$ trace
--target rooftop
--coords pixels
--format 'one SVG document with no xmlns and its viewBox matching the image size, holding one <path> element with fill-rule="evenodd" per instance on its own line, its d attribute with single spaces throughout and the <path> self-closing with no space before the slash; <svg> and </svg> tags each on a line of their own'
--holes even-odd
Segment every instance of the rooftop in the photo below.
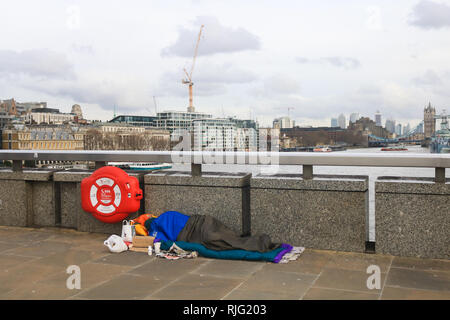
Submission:
<svg viewBox="0 0 450 320">
<path fill-rule="evenodd" d="M 277 299 L 286 300 L 309 299 L 450 299 L 450 260 L 419 259 L 381 255 L 306 249 L 298 259 L 287 264 L 209 259 L 200 257 L 195 259 L 183 259 L 172 261 L 136 252 L 110 253 L 103 242 L 109 235 L 78 232 L 70 229 L 40 228 L 0 227 L 0 299 L 164 299 L 251 300 Z M 68 289 L 65 284 L 70 275 L 66 271 L 69 265 L 79 265 L 81 273 L 81 289 Z M 367 268 L 372 265 L 379 266 L 381 273 L 381 289 L 368 289 L 367 284 Z"/>
</svg>

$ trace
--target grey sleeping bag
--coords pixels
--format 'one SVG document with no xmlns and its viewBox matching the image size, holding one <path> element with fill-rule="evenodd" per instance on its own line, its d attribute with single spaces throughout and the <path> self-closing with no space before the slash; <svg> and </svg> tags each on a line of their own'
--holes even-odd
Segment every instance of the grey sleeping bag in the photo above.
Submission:
<svg viewBox="0 0 450 320">
<path fill-rule="evenodd" d="M 213 217 L 205 215 L 192 215 L 178 235 L 176 240 L 194 243 L 199 243 L 205 246 L 206 248 L 219 251 L 224 250 L 234 250 L 238 249 L 251 251 L 264 252 L 272 251 L 282 245 L 278 243 L 273 243 L 267 234 L 243 237 L 240 236 L 230 229 L 217 219 Z"/>
</svg>

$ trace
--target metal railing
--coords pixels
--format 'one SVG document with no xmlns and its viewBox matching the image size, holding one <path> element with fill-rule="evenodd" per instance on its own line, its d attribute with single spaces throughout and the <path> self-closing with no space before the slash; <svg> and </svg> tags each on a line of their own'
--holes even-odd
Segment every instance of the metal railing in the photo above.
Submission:
<svg viewBox="0 0 450 320">
<path fill-rule="evenodd" d="M 320 153 L 298 152 L 234 152 L 228 151 L 224 152 L 214 151 L 98 151 L 94 150 L 84 151 L 28 150 L 0 150 L 0 160 L 13 160 L 13 171 L 22 171 L 23 160 L 50 161 L 90 161 L 95 162 L 97 168 L 102 166 L 109 162 L 161 162 L 179 164 L 191 164 L 191 171 L 194 176 L 201 175 L 202 164 L 274 165 L 303 165 L 303 179 L 313 179 L 313 166 L 357 166 L 380 167 L 402 167 L 435 168 L 435 182 L 445 182 L 445 168 L 450 168 L 450 154 L 387 154 L 347 153 Z"/>
</svg>

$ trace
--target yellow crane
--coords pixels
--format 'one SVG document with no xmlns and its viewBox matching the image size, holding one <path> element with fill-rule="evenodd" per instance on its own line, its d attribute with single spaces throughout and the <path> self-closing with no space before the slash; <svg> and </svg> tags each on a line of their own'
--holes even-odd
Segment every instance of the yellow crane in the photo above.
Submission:
<svg viewBox="0 0 450 320">
<path fill-rule="evenodd" d="M 192 76 L 198 51 L 198 48 L 202 32 L 202 30 L 204 27 L 204 25 L 201 25 L 196 45 L 194 53 L 193 61 L 190 73 L 187 72 L 185 68 L 184 67 L 184 71 L 186 75 L 186 79 L 183 79 L 182 82 L 184 84 L 188 84 L 189 86 L 189 103 L 188 112 L 195 112 L 195 109 L 193 105 L 193 85 Z"/>
</svg>

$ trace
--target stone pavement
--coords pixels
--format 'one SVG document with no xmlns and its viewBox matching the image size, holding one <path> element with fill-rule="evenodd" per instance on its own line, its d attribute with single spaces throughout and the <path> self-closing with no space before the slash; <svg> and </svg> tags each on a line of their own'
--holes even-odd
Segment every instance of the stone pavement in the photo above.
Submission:
<svg viewBox="0 0 450 320">
<path fill-rule="evenodd" d="M 102 243 L 109 235 L 77 232 L 72 230 L 52 228 L 41 229 L 10 227 L 0 227 L 0 299 L 194 299 L 216 300 L 221 299 L 243 300 L 285 299 L 289 300 L 308 299 L 450 299 L 450 260 L 438 260 L 394 257 L 385 255 L 352 253 L 306 249 L 297 261 L 286 264 L 208 259 L 202 258 L 171 261 L 165 259 L 150 257 L 146 253 L 126 252 L 112 255 Z M 78 265 L 81 271 L 81 289 L 68 289 L 66 283 L 70 275 L 66 272 L 69 265 Z M 381 272 L 381 289 L 368 289 L 366 280 L 372 275 L 366 272 L 370 265 L 377 265 Z"/>
</svg>

